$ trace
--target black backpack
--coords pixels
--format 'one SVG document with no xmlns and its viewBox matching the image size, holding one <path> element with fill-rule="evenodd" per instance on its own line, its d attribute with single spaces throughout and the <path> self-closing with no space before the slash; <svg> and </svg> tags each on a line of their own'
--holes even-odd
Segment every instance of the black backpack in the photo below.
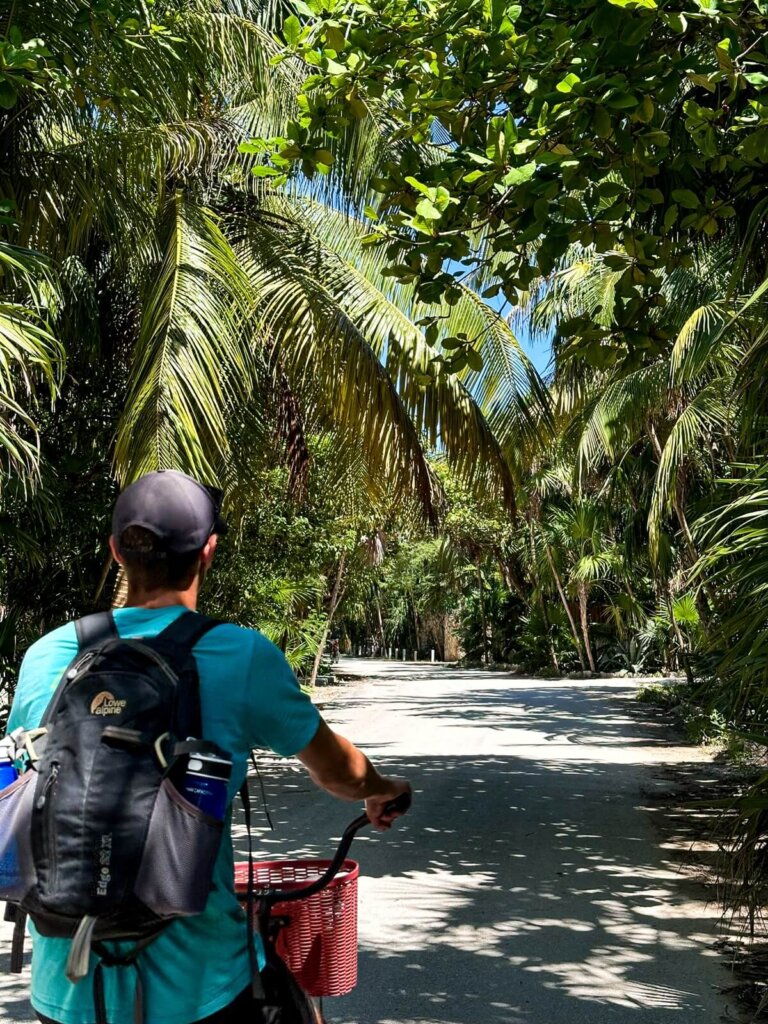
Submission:
<svg viewBox="0 0 768 1024">
<path fill-rule="evenodd" d="M 205 909 L 224 824 L 195 807 L 179 792 L 190 753 L 225 753 L 202 739 L 198 670 L 192 651 L 198 640 L 218 622 L 188 611 L 154 638 L 120 639 L 110 612 L 89 616 L 76 623 L 79 650 L 54 693 L 39 729 L 27 734 L 28 768 L 13 785 L 0 792 L 0 896 L 30 915 L 41 935 L 73 938 L 66 974 L 73 982 L 87 974 L 92 947 L 100 957 L 95 992 L 99 1012 L 102 964 L 131 963 L 169 921 Z M 107 940 L 134 940 L 134 951 L 118 959 L 100 944 Z"/>
</svg>

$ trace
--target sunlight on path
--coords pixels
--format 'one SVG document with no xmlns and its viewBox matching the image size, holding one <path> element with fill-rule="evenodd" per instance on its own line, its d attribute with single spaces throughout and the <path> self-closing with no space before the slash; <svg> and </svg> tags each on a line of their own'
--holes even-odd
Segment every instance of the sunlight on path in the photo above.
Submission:
<svg viewBox="0 0 768 1024">
<path fill-rule="evenodd" d="M 712 946 L 718 934 L 718 909 L 701 903 L 701 891 L 681 874 L 678 855 L 683 839 L 662 842 L 653 832 L 653 792 L 669 787 L 659 773 L 664 764 L 685 763 L 705 779 L 709 757 L 700 749 L 675 745 L 666 729 L 630 700 L 635 685 L 628 680 L 540 681 L 432 667 L 344 659 L 340 670 L 372 678 L 317 697 L 329 722 L 362 746 L 385 772 L 411 777 L 417 794 L 413 813 L 388 835 L 363 835 L 352 851 L 361 864 L 359 988 L 349 996 L 326 1002 L 332 1024 L 690 1024 L 717 1024 L 726 1006 L 717 989 L 729 984 L 729 975 Z M 276 831 L 268 832 L 259 814 L 258 857 L 325 856 L 356 809 L 318 792 L 296 762 L 265 755 L 261 763 Z M 25 994 L 26 978 L 0 977 L 0 1021 L 31 1020 Z M 243 857 L 242 825 L 235 830 Z"/>
<path fill-rule="evenodd" d="M 699 764 L 705 773 L 709 757 L 699 749 L 675 745 L 665 728 L 630 700 L 635 684 L 626 680 L 548 681 L 513 679 L 493 674 L 378 662 L 345 662 L 341 670 L 375 676 L 324 710 L 331 722 L 365 748 L 386 770 L 411 777 L 418 791 L 413 814 L 396 833 L 361 844 L 357 852 L 362 865 L 360 986 L 351 996 L 332 1002 L 332 1018 L 350 1024 L 551 1024 L 623 1024 L 628 1021 L 717 1023 L 726 1005 L 717 990 L 730 979 L 712 945 L 718 934 L 718 909 L 700 902 L 701 892 L 683 877 L 671 851 L 662 850 L 646 806 L 653 791 L 669 785 L 657 776 L 660 766 L 673 763 Z M 314 829 L 329 833 L 327 806 L 316 816 L 296 794 Z M 331 820 L 340 826 L 345 816 L 334 811 Z"/>
</svg>

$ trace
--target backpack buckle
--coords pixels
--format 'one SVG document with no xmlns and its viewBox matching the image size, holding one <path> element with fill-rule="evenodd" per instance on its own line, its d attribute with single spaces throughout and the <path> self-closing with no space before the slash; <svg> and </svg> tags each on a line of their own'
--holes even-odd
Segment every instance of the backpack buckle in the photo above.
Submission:
<svg viewBox="0 0 768 1024">
<path fill-rule="evenodd" d="M 27 730 L 19 728 L 11 733 L 9 738 L 13 741 L 15 748 L 15 758 L 20 759 L 25 758 L 27 765 L 33 767 L 40 759 L 42 754 L 38 753 L 34 746 L 35 741 L 40 739 L 47 734 L 48 729 L 43 727 Z"/>
</svg>

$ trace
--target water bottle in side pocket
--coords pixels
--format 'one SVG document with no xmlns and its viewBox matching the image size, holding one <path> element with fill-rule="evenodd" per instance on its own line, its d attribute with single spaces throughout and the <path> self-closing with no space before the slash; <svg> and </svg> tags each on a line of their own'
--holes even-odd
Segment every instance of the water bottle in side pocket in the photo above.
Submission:
<svg viewBox="0 0 768 1024">
<path fill-rule="evenodd" d="M 0 742 L 0 790 L 5 789 L 18 779 L 18 774 L 14 762 L 14 748 L 10 740 L 6 739 Z"/>
<path fill-rule="evenodd" d="M 210 754 L 193 754 L 189 757 L 183 783 L 182 791 L 187 800 L 211 817 L 223 820 L 227 810 L 228 785 L 232 767 L 232 761 Z"/>
</svg>

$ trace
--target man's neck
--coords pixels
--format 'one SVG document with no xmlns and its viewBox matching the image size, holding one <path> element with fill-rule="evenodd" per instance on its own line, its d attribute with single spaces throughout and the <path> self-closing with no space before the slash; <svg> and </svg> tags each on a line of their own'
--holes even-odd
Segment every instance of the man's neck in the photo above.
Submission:
<svg viewBox="0 0 768 1024">
<path fill-rule="evenodd" d="M 129 588 L 125 607 L 140 607 L 150 609 L 156 609 L 180 605 L 195 612 L 197 605 L 198 592 L 197 585 L 184 591 L 169 590 L 155 591 L 147 591 Z"/>
</svg>

